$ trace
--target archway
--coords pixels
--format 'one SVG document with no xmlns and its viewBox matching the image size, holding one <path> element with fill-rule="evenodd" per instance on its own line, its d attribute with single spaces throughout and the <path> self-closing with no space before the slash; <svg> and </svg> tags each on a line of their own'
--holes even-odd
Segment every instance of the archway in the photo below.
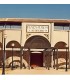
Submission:
<svg viewBox="0 0 70 80">
<path fill-rule="evenodd" d="M 42 36 L 33 36 L 28 39 L 27 40 L 25 43 L 24 48 L 30 48 L 34 49 L 43 48 L 43 49 L 48 47 L 52 47 L 51 46 L 50 42 L 44 37 Z"/>
<path fill-rule="evenodd" d="M 13 56 L 20 56 L 19 52 L 20 54 L 20 50 L 19 50 L 21 47 L 20 43 L 14 40 L 10 41 L 9 41 L 6 46 L 7 50 L 8 48 L 11 49 L 6 51 L 6 58 L 10 57 L 11 56 L 13 55 L 11 55 L 12 51 L 12 47 L 14 50 L 14 55 Z M 12 45 L 13 44 L 15 45 Z"/>
<path fill-rule="evenodd" d="M 27 39 L 27 41 L 25 42 L 24 48 L 30 48 L 30 49 L 45 49 L 45 48 L 48 48 L 51 47 L 51 45 L 50 42 L 45 37 L 42 36 L 32 36 L 32 37 L 30 37 L 29 39 Z M 30 54 L 27 53 L 26 54 L 24 54 L 24 59 L 26 59 L 27 62 L 29 62 L 29 56 L 30 56 L 30 65 L 32 66 L 33 65 L 39 66 L 42 67 L 43 66 L 43 62 L 44 62 L 43 52 L 40 52 L 41 53 L 35 51 L 33 54 L 31 51 Z M 51 59 L 50 56 L 49 59 Z M 25 56 L 26 55 L 26 56 Z"/>
<path fill-rule="evenodd" d="M 12 48 L 12 45 L 13 44 L 15 45 L 13 47 L 16 48 L 20 48 L 22 46 L 19 44 L 20 43 L 14 40 L 11 41 L 9 41 L 6 46 L 6 48 Z"/>
<path fill-rule="evenodd" d="M 66 57 L 66 45 L 68 44 L 64 43 L 66 42 L 60 41 L 56 43 L 54 47 L 57 48 L 58 48 L 58 65 L 61 69 L 61 67 L 65 67 L 66 63 L 66 59 L 65 61 Z"/>
<path fill-rule="evenodd" d="M 20 43 L 18 41 L 12 40 L 13 41 L 9 41 L 6 46 L 7 50 L 6 51 L 6 58 L 7 60 L 10 56 L 11 57 L 12 63 L 13 65 L 14 56 L 16 56 L 20 58 L 20 54 L 21 56 L 20 51 L 21 46 Z"/>
<path fill-rule="evenodd" d="M 56 43 L 54 47 L 58 48 L 62 48 L 61 49 L 66 47 L 67 44 L 65 42 L 61 41 L 60 41 Z"/>
</svg>

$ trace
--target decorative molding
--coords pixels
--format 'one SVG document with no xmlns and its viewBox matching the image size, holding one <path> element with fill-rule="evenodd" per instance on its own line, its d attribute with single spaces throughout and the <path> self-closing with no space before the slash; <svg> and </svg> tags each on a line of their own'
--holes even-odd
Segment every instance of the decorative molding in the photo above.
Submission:
<svg viewBox="0 0 70 80">
<path fill-rule="evenodd" d="M 47 39 L 49 39 L 49 34 L 44 34 Z"/>
<path fill-rule="evenodd" d="M 49 25 L 26 25 L 26 32 L 29 33 L 49 33 Z"/>
<path fill-rule="evenodd" d="M 26 40 L 28 37 L 32 34 L 26 34 Z"/>
</svg>

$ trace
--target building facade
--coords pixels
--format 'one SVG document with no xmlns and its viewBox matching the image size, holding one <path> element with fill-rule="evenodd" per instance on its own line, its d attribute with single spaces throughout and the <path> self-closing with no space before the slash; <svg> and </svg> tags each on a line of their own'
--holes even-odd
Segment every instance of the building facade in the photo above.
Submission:
<svg viewBox="0 0 70 80">
<path fill-rule="evenodd" d="M 48 19 L 33 19 L 17 18 L 0 18 L 0 66 L 2 66 L 3 54 L 4 46 L 5 48 L 5 57 L 6 65 L 9 66 L 10 66 L 12 62 L 12 58 L 11 57 L 13 52 L 13 62 L 15 62 L 14 66 L 16 64 L 20 65 L 20 60 L 22 61 L 22 65 L 26 67 L 35 65 L 35 66 L 39 66 L 41 67 L 45 66 L 45 62 L 46 58 L 44 56 L 44 49 L 53 47 L 55 48 L 59 48 L 57 49 L 61 48 L 61 50 L 58 51 L 58 62 L 60 58 L 61 60 L 62 58 L 63 62 L 62 61 L 60 62 L 64 63 L 66 58 L 65 50 L 62 49 L 65 49 L 67 47 L 69 47 L 69 52 L 70 50 L 70 20 Z M 51 55 L 47 57 L 47 65 L 48 63 L 51 67 L 53 65 L 54 57 L 55 56 L 51 54 Z M 70 63 L 70 55 L 68 52 L 68 66 Z M 5 46 L 4 43 L 4 39 L 5 41 Z M 22 54 L 22 58 L 20 58 L 21 56 Z M 59 65 L 60 67 L 60 63 L 59 61 Z"/>
</svg>

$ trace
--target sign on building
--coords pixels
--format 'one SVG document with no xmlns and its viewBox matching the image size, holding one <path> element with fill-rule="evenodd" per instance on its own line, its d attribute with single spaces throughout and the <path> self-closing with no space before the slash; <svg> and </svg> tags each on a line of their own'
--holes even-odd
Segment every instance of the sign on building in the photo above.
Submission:
<svg viewBox="0 0 70 80">
<path fill-rule="evenodd" d="M 27 25 L 26 27 L 26 31 L 29 32 L 37 32 L 44 33 L 42 32 L 46 33 L 44 32 L 49 32 L 49 26 L 47 25 Z"/>
</svg>

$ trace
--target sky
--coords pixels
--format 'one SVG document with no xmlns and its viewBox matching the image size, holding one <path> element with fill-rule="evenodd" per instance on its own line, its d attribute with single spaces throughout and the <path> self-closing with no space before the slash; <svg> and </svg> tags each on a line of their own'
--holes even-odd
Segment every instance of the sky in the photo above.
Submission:
<svg viewBox="0 0 70 80">
<path fill-rule="evenodd" d="M 70 4 L 0 4 L 0 18 L 42 18 L 57 19 L 70 19 Z"/>
</svg>

